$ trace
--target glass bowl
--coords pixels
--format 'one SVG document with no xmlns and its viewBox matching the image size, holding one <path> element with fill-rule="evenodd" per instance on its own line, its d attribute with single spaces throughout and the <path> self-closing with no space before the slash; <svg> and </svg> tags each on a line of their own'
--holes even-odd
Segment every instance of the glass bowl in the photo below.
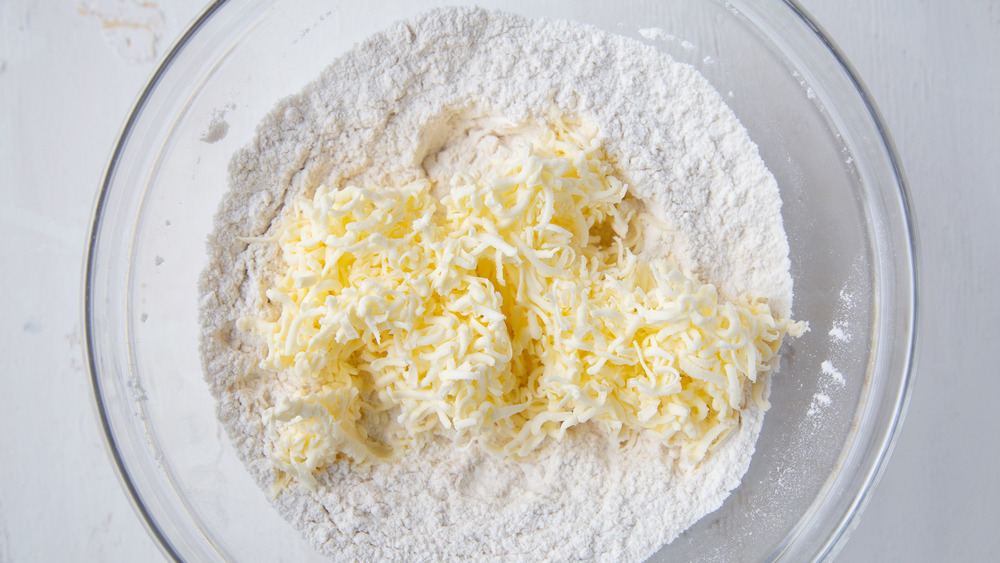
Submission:
<svg viewBox="0 0 1000 563">
<path fill-rule="evenodd" d="M 656 560 L 802 560 L 830 558 L 844 542 L 884 465 L 901 422 L 910 387 L 916 311 L 915 250 L 906 190 L 898 159 L 868 94 L 827 37 L 795 4 L 730 1 L 625 2 L 508 0 L 477 3 L 529 16 L 574 19 L 649 43 L 700 70 L 726 100 L 750 134 L 780 186 L 795 285 L 794 317 L 810 322 L 811 331 L 788 346 L 772 387 L 771 403 L 749 472 L 724 505 L 656 554 Z M 203 378 L 198 352 L 197 279 L 204 265 L 206 240 L 218 204 L 227 187 L 227 166 L 232 153 L 251 139 L 255 126 L 277 100 L 300 90 L 352 44 L 398 20 L 437 6 L 434 0 L 351 2 L 322 0 L 268 1 L 213 3 L 176 44 L 139 98 L 111 158 L 95 210 L 84 286 L 84 310 L 89 362 L 100 418 L 122 481 L 142 518 L 168 557 L 186 560 L 318 560 L 322 558 L 272 507 L 241 464 L 215 415 L 215 403 Z"/>
</svg>

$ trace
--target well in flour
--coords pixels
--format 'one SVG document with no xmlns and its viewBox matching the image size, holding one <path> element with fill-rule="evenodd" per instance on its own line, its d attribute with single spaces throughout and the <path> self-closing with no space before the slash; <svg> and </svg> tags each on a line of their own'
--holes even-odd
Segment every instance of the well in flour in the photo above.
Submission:
<svg viewBox="0 0 1000 563">
<path fill-rule="evenodd" d="M 245 463 L 262 488 L 269 489 L 278 477 L 268 459 L 262 414 L 285 384 L 282 375 L 259 367 L 264 343 L 235 325 L 242 317 L 278 314 L 264 293 L 272 281 L 279 251 L 272 245 L 246 244 L 246 237 L 266 237 L 287 203 L 320 185 L 400 185 L 425 176 L 438 184 L 458 169 L 482 166 L 481 152 L 501 153 L 533 135 L 531 124 L 542 122 L 552 109 L 586 116 L 598 126 L 604 145 L 617 159 L 622 177 L 656 220 L 647 223 L 641 254 L 647 257 L 667 256 L 684 269 L 718 286 L 722 297 L 734 300 L 746 292 L 766 297 L 777 314 L 790 314 L 791 280 L 777 188 L 746 133 L 721 98 L 696 71 L 640 43 L 572 22 L 536 20 L 477 9 L 444 9 L 396 25 L 362 43 L 334 63 L 301 94 L 282 101 L 262 123 L 253 142 L 232 158 L 230 191 L 222 205 L 209 246 L 209 264 L 202 281 L 203 355 L 209 384 L 218 401 L 218 413 Z M 318 474 L 316 490 L 290 485 L 274 498 L 275 507 L 323 552 L 343 560 L 542 559 L 642 560 L 720 504 L 747 470 L 763 415 L 749 400 L 737 432 L 695 468 L 679 469 L 670 450 L 645 435 L 628 449 L 591 428 L 581 427 L 531 462 L 515 462 L 472 449 L 458 452 L 446 442 L 430 439 L 409 450 L 399 463 L 360 467 L 339 463 Z"/>
</svg>

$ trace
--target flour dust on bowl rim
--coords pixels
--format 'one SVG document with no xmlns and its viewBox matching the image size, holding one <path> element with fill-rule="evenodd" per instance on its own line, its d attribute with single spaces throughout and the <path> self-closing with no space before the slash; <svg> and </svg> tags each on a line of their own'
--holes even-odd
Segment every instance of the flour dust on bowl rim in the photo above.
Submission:
<svg viewBox="0 0 1000 563">
<path fill-rule="evenodd" d="M 909 393 L 917 307 L 914 237 L 902 171 L 885 129 L 865 90 L 825 34 L 795 4 L 756 5 L 705 0 L 653 5 L 637 2 L 611 7 L 596 3 L 483 2 L 478 4 L 527 16 L 576 20 L 643 41 L 696 68 L 724 98 L 757 145 L 780 190 L 795 287 L 794 318 L 808 321 L 812 330 L 790 344 L 772 384 L 771 403 L 749 471 L 725 503 L 655 555 L 652 560 L 823 559 L 834 555 L 846 538 L 882 470 L 901 421 Z M 436 7 L 434 2 L 332 3 L 318 1 L 215 3 L 199 17 L 166 58 L 138 100 L 112 156 L 96 206 L 83 291 L 87 351 L 98 410 L 119 475 L 141 516 L 167 556 L 178 560 L 323 559 L 273 509 L 247 473 L 215 417 L 215 405 L 204 381 L 198 351 L 198 281 L 215 210 L 226 189 L 229 158 L 252 137 L 254 128 L 279 99 L 295 93 L 355 43 L 397 21 Z"/>
</svg>

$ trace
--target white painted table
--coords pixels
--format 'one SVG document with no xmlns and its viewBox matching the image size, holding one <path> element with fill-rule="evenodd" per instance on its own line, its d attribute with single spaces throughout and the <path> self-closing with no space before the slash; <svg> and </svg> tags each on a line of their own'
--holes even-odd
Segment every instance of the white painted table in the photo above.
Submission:
<svg viewBox="0 0 1000 563">
<path fill-rule="evenodd" d="M 80 2 L 0 1 L 0 160 L 0 262 L 5 313 L 0 324 L 4 354 L 0 403 L 0 561 L 143 561 L 163 558 L 122 492 L 106 453 L 81 352 L 80 275 L 91 207 L 108 155 L 134 99 L 160 58 L 202 8 L 202 0 L 180 0 L 163 5 L 135 0 L 91 0 Z M 993 297 L 1000 244 L 1000 2 L 993 0 L 950 2 L 807 1 L 803 4 L 842 48 L 874 95 L 894 137 L 908 175 L 920 235 L 922 276 L 921 342 L 916 387 L 902 434 L 879 486 L 839 561 L 979 561 L 1000 559 L 1000 439 L 1000 412 L 992 385 L 998 375 L 996 365 L 988 360 L 1000 335 L 1000 300 Z"/>
</svg>

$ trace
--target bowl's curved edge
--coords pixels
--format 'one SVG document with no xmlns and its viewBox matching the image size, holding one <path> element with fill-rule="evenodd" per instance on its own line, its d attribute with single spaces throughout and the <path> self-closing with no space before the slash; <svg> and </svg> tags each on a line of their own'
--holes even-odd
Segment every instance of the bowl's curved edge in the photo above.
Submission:
<svg viewBox="0 0 1000 563">
<path fill-rule="evenodd" d="M 881 477 L 900 433 L 912 392 L 915 372 L 919 311 L 918 231 L 913 216 L 909 191 L 898 153 L 884 120 L 867 88 L 845 56 L 823 28 L 794 0 L 784 0 L 785 4 L 811 29 L 843 68 L 855 86 L 867 108 L 886 148 L 898 184 L 900 201 L 907 231 L 909 276 L 910 288 L 908 303 L 911 315 L 906 329 L 908 345 L 903 356 L 904 376 L 896 393 L 897 415 L 885 433 L 880 452 L 865 478 L 866 485 L 860 490 L 835 532 L 817 555 L 817 559 L 831 559 L 841 550 L 871 498 L 871 494 Z M 83 265 L 83 280 L 81 296 L 83 326 L 85 342 L 83 349 L 91 380 L 95 408 L 105 439 L 106 451 L 115 468 L 122 486 L 147 529 L 165 556 L 176 561 L 182 560 L 146 507 L 135 483 L 127 472 L 113 432 L 108 413 L 102 399 L 102 386 L 97 374 L 93 304 L 90 296 L 93 290 L 95 263 L 95 250 L 109 188 L 126 140 L 131 132 L 151 93 L 161 81 L 177 55 L 204 24 L 225 4 L 226 0 L 213 0 L 189 26 L 167 53 L 138 97 L 122 128 L 108 162 L 91 214 L 92 218 Z"/>
<path fill-rule="evenodd" d="M 854 499 L 835 532 L 817 555 L 816 560 L 832 560 L 846 543 L 850 533 L 856 528 L 861 514 L 869 503 L 873 492 L 884 472 L 902 427 L 911 397 L 914 383 L 918 334 L 919 302 L 918 233 L 914 218 L 908 185 L 897 149 L 872 95 L 854 67 L 831 37 L 796 0 L 784 0 L 785 4 L 808 26 L 835 58 L 857 90 L 868 111 L 886 149 L 898 185 L 901 210 L 906 230 L 910 290 L 907 303 L 910 315 L 906 332 L 908 337 L 907 348 L 902 358 L 904 375 L 896 395 L 896 416 L 887 430 L 883 439 L 880 452 L 865 478 L 865 484 Z"/>
<path fill-rule="evenodd" d="M 83 266 L 81 293 L 81 313 L 85 344 L 83 348 L 84 360 L 89 372 L 93 393 L 93 405 L 105 439 L 105 450 L 115 468 L 120 484 L 126 493 L 134 509 L 163 554 L 173 561 L 183 561 L 180 555 L 169 542 L 145 505 L 135 483 L 127 471 L 114 434 L 109 416 L 103 400 L 102 385 L 98 376 L 95 349 L 94 311 L 91 296 L 93 291 L 95 267 L 95 251 L 102 220 L 102 213 L 107 200 L 111 180 L 117 167 L 126 141 L 152 92 L 160 82 L 177 55 L 204 24 L 225 4 L 225 0 L 214 0 L 196 17 L 166 54 L 139 95 L 122 127 L 105 169 L 101 184 L 91 211 L 92 222 L 88 234 Z"/>
</svg>

